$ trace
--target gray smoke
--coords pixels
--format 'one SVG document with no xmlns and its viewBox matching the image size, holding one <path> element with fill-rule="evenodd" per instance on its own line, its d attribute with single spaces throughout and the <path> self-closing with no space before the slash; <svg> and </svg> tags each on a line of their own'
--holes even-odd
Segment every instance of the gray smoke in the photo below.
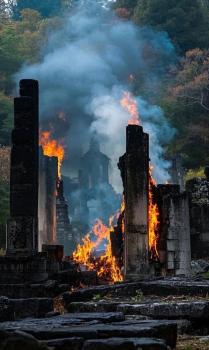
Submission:
<svg viewBox="0 0 209 350">
<path fill-rule="evenodd" d="M 79 167 L 81 154 L 87 149 L 92 134 L 97 135 L 101 143 L 101 149 L 112 159 L 112 183 L 117 190 L 121 191 L 121 184 L 120 175 L 116 165 L 119 157 L 125 152 L 125 129 L 129 116 L 121 107 L 120 100 L 123 95 L 124 90 L 131 90 L 135 84 L 129 81 L 129 75 L 134 76 L 140 83 L 137 89 L 141 92 L 137 99 L 145 131 L 149 132 L 151 136 L 151 155 L 158 181 L 163 182 L 168 178 L 167 168 L 168 164 L 163 159 L 163 145 L 170 140 L 173 133 L 166 120 L 161 109 L 148 103 L 160 86 L 162 79 L 175 58 L 174 49 L 166 33 L 155 32 L 148 28 L 140 28 L 129 22 L 118 18 L 109 10 L 98 2 L 90 0 L 80 2 L 75 10 L 67 15 L 60 29 L 50 35 L 47 46 L 43 50 L 40 62 L 29 66 L 25 65 L 17 75 L 15 79 L 28 78 L 34 78 L 40 81 L 40 102 L 41 122 L 43 127 L 50 123 L 54 125 L 54 132 L 58 138 L 65 137 L 68 149 L 68 157 L 64 165 L 64 173 L 75 175 Z M 61 127 L 56 127 L 56 119 L 58 111 L 65 111 L 67 122 Z"/>
</svg>

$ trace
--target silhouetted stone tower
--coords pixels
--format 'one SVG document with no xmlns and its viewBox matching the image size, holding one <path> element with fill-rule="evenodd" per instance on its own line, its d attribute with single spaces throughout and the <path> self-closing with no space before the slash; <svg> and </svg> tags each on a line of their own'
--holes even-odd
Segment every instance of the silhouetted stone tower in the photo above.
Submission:
<svg viewBox="0 0 209 350">
<path fill-rule="evenodd" d="M 21 80 L 20 85 L 20 97 L 15 98 L 14 103 L 14 129 L 12 133 L 11 167 L 10 184 L 10 216 L 7 227 L 7 249 L 5 257 L 0 257 L 0 283 L 14 283 L 45 280 L 48 276 L 46 268 L 46 257 L 42 254 L 38 254 L 38 188 L 39 166 L 39 148 L 38 144 L 39 134 L 39 116 L 38 93 L 38 82 L 34 80 Z"/>
<path fill-rule="evenodd" d="M 7 236 L 7 254 L 15 254 L 32 255 L 37 253 L 38 249 L 38 203 L 39 149 L 38 143 L 39 129 L 38 92 L 39 94 L 38 82 L 34 80 L 21 80 L 20 85 L 20 97 L 15 98 L 14 103 L 14 129 L 12 133 L 11 169 L 10 184 L 10 220 L 8 221 Z"/>
</svg>

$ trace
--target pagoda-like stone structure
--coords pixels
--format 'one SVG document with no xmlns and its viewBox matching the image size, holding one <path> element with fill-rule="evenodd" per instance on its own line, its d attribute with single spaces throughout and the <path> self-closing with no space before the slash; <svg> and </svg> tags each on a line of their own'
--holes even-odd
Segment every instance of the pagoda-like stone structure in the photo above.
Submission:
<svg viewBox="0 0 209 350">
<path fill-rule="evenodd" d="M 38 82 L 34 80 L 20 80 L 20 97 L 15 98 L 14 103 L 14 129 L 12 133 L 11 167 L 10 180 L 10 218 L 7 225 L 7 245 L 6 256 L 0 258 L 0 283 L 5 282 L 11 283 L 29 281 L 40 281 L 47 278 L 45 255 L 38 253 L 38 188 L 39 166 L 39 148 L 38 144 L 39 132 L 39 106 L 38 99 L 39 91 Z"/>
</svg>

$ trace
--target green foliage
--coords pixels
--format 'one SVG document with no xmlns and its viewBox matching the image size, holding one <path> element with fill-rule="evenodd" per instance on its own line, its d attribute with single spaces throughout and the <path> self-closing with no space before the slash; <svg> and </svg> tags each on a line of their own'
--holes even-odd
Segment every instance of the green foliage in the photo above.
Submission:
<svg viewBox="0 0 209 350">
<path fill-rule="evenodd" d="M 186 51 L 192 48 L 207 48 L 209 40 L 208 38 L 209 24 L 209 15 L 203 4 L 200 0 L 178 0 L 141 0 L 135 9 L 134 20 L 138 23 L 155 27 L 156 29 L 166 31 L 178 49 L 178 46 L 182 51 Z"/>
<path fill-rule="evenodd" d="M 209 40 L 208 36 L 209 28 L 209 4 L 208 0 L 193 0 L 191 3 L 191 0 L 140 0 L 136 1 L 126 0 L 118 0 L 113 7 L 120 8 L 126 8 L 127 10 L 131 10 L 133 20 L 138 24 L 143 25 L 151 26 L 158 30 L 167 32 L 175 45 L 179 49 L 183 52 L 196 47 L 203 48 L 208 47 Z"/>
<path fill-rule="evenodd" d="M 6 228 L 6 223 L 9 216 L 9 185 L 2 182 L 0 182 L 0 246 L 1 248 L 5 247 Z"/>
<path fill-rule="evenodd" d="M 14 79 L 14 75 L 20 68 L 23 63 L 28 62 L 36 62 L 39 58 L 40 49 L 43 45 L 46 38 L 45 32 L 57 24 L 57 19 L 43 19 L 40 14 L 40 13 L 34 10 L 26 9 L 21 12 L 21 20 L 16 22 L 12 21 L 6 21 L 0 24 L 0 144 L 8 145 L 9 143 L 13 117 L 12 116 L 12 100 L 10 96 L 13 91 L 15 82 Z"/>
<path fill-rule="evenodd" d="M 21 18 L 21 14 L 22 10 L 26 9 L 30 9 L 38 11 L 43 17 L 50 17 L 55 16 L 60 12 L 62 5 L 62 4 L 61 0 L 46 0 L 42 1 L 38 0 L 17 0 L 12 6 L 12 10 L 13 18 L 17 20 Z"/>
<path fill-rule="evenodd" d="M 13 122 L 12 114 L 12 110 L 13 110 L 12 106 L 12 102 L 11 98 L 7 96 L 2 92 L 0 90 L 0 145 L 9 145 L 10 143 L 10 135 L 12 127 L 12 120 Z"/>
<path fill-rule="evenodd" d="M 131 298 L 132 302 L 140 302 L 144 300 L 144 296 L 142 291 L 140 290 L 136 290 L 135 296 Z"/>
<path fill-rule="evenodd" d="M 185 177 L 186 182 L 187 181 L 194 178 L 200 177 L 204 178 L 202 177 L 205 177 L 204 170 L 204 168 L 202 167 L 198 169 L 190 169 L 187 173 Z"/>
<path fill-rule="evenodd" d="M 93 296 L 92 300 L 96 302 L 101 300 L 101 295 L 99 294 L 97 294 Z"/>
</svg>

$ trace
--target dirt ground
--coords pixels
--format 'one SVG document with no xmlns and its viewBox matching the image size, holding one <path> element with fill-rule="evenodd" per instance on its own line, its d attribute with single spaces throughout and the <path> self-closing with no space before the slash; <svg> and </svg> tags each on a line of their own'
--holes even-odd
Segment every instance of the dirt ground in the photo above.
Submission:
<svg viewBox="0 0 209 350">
<path fill-rule="evenodd" d="M 209 350 L 209 337 L 199 337 L 183 336 L 179 336 L 179 337 L 176 350 Z"/>
</svg>

